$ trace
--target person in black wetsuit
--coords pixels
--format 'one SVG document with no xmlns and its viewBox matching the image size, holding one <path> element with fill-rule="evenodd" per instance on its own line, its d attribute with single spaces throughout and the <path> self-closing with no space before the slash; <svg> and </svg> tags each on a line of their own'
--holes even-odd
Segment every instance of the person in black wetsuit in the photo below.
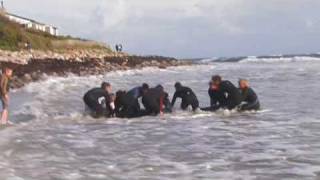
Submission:
<svg viewBox="0 0 320 180">
<path fill-rule="evenodd" d="M 156 86 L 158 87 L 152 88 L 151 88 L 143 94 L 142 101 L 146 111 L 146 115 L 157 115 L 161 113 L 167 112 L 171 112 L 172 110 L 171 104 L 169 98 L 168 93 L 165 92 L 163 87 L 160 85 Z"/>
<path fill-rule="evenodd" d="M 143 86 L 139 86 L 134 88 L 129 91 L 128 90 L 128 94 L 129 94 L 135 98 L 136 99 L 138 99 L 142 97 L 145 90 L 146 92 L 149 88 L 149 85 L 145 83 L 143 84 L 141 85 Z"/>
<path fill-rule="evenodd" d="M 84 102 L 87 107 L 91 111 L 91 115 L 96 118 L 99 118 L 103 116 L 110 117 L 114 114 L 114 105 L 112 95 L 112 87 L 110 83 L 104 82 L 103 82 L 100 88 L 96 88 L 92 89 L 85 94 L 83 98 Z"/>
<path fill-rule="evenodd" d="M 202 108 L 200 109 L 203 111 L 212 111 L 212 112 L 216 111 L 221 108 L 223 108 L 225 107 L 226 99 L 225 95 L 218 90 L 217 85 L 216 87 L 212 81 L 210 81 L 209 84 L 209 88 L 208 92 L 210 99 L 210 107 Z"/>
<path fill-rule="evenodd" d="M 213 75 L 212 80 L 213 86 L 215 86 L 221 97 L 221 103 L 222 107 L 231 110 L 235 108 L 239 105 L 241 104 L 241 95 L 237 87 L 233 85 L 230 81 L 224 80 L 218 75 L 214 76 Z M 223 97 L 225 98 L 222 98 Z"/>
<path fill-rule="evenodd" d="M 149 85 L 145 83 L 142 86 L 136 87 L 132 89 L 128 92 L 118 91 L 116 97 L 116 111 L 118 116 L 121 117 L 131 118 L 143 116 L 145 114 L 144 111 L 141 110 L 139 100 L 143 95 L 149 89 Z"/>
<path fill-rule="evenodd" d="M 225 80 L 223 81 L 221 77 L 217 75 L 212 77 L 212 81 L 213 83 L 217 88 L 220 93 L 224 95 L 225 99 L 225 102 L 222 102 L 222 105 L 226 108 L 230 110 L 235 108 L 239 105 L 241 104 L 241 95 L 237 87 L 233 85 L 230 81 Z"/>
<path fill-rule="evenodd" d="M 191 88 L 183 86 L 182 85 L 180 82 L 177 82 L 175 85 L 176 92 L 175 93 L 171 102 L 171 106 L 173 107 L 175 103 L 177 98 L 181 98 L 182 100 L 181 104 L 181 108 L 182 110 L 186 110 L 191 104 L 193 111 L 196 111 L 199 107 L 199 102 L 196 95 L 195 94 L 192 90 Z"/>
<path fill-rule="evenodd" d="M 142 110 L 141 109 L 139 104 L 138 99 L 135 99 L 130 92 L 120 91 L 119 91 L 116 93 L 115 110 L 117 117 L 124 118 L 133 118 L 140 117 L 146 115 L 146 112 Z"/>
<path fill-rule="evenodd" d="M 260 109 L 260 103 L 257 95 L 254 91 L 249 85 L 249 84 L 248 80 L 242 79 L 240 80 L 239 81 L 239 87 L 242 97 L 242 102 L 240 106 L 239 107 L 239 111 L 247 111 L 256 110 L 256 111 Z"/>
</svg>

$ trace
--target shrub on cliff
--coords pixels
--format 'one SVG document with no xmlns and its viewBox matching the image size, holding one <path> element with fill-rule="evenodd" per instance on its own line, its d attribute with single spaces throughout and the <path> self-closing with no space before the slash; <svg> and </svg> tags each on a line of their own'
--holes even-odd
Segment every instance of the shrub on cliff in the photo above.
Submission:
<svg viewBox="0 0 320 180">
<path fill-rule="evenodd" d="M 0 15 L 0 49 L 6 50 L 10 50 L 14 51 L 24 49 L 26 44 L 26 43 L 30 43 L 32 48 L 38 50 L 43 50 L 62 51 L 66 49 L 71 49 L 75 50 L 82 49 L 97 49 L 102 50 L 108 52 L 112 52 L 112 50 L 108 47 L 103 44 L 97 42 L 84 40 L 77 38 L 73 38 L 70 36 L 53 36 L 47 33 L 43 32 L 36 31 L 31 29 L 27 29 L 19 24 L 9 21 L 4 15 Z"/>
</svg>

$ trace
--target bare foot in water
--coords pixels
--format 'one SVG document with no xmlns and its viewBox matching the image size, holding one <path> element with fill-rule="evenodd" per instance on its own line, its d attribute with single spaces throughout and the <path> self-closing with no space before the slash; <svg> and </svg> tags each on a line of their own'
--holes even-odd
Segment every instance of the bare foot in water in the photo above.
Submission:
<svg viewBox="0 0 320 180">
<path fill-rule="evenodd" d="M 7 122 L 1 122 L 1 125 L 12 125 L 15 124 L 10 121 L 5 121 Z"/>
</svg>

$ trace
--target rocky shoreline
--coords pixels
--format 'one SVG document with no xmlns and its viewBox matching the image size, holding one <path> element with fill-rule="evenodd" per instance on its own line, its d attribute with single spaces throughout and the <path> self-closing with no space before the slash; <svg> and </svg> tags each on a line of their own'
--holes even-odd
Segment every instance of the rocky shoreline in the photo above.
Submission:
<svg viewBox="0 0 320 180">
<path fill-rule="evenodd" d="M 80 76 L 94 75 L 105 74 L 103 73 L 119 70 L 140 69 L 146 67 L 151 67 L 166 68 L 172 66 L 191 65 L 191 62 L 186 61 L 182 61 L 172 58 L 157 56 L 130 56 L 122 54 L 123 55 L 118 55 L 99 57 L 91 57 L 87 56 L 67 59 L 68 58 L 52 58 L 48 57 L 38 58 L 34 58 L 29 55 L 30 59 L 19 61 L 13 58 L 9 61 L 3 61 L 4 57 L 0 58 L 0 65 L 1 67 L 5 66 L 9 64 L 14 67 L 14 75 L 12 78 L 11 87 L 14 89 L 20 88 L 29 83 L 37 81 L 49 76 L 66 76 L 70 74 L 74 74 Z"/>
</svg>

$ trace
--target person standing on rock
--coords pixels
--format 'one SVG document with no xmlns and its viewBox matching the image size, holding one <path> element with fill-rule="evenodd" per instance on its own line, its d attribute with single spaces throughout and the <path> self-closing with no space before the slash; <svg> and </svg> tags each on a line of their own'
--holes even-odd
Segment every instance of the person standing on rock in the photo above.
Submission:
<svg viewBox="0 0 320 180">
<path fill-rule="evenodd" d="M 10 124 L 12 123 L 8 121 L 9 109 L 8 111 L 9 105 L 9 98 L 10 82 L 11 76 L 12 78 L 13 70 L 10 68 L 7 67 L 2 70 L 2 74 L 0 80 L 0 97 L 2 105 L 1 122 L 1 124 L 6 125 L 6 124 Z"/>
<path fill-rule="evenodd" d="M 117 44 L 116 43 L 115 47 L 117 54 L 119 51 L 119 45 Z"/>
</svg>

